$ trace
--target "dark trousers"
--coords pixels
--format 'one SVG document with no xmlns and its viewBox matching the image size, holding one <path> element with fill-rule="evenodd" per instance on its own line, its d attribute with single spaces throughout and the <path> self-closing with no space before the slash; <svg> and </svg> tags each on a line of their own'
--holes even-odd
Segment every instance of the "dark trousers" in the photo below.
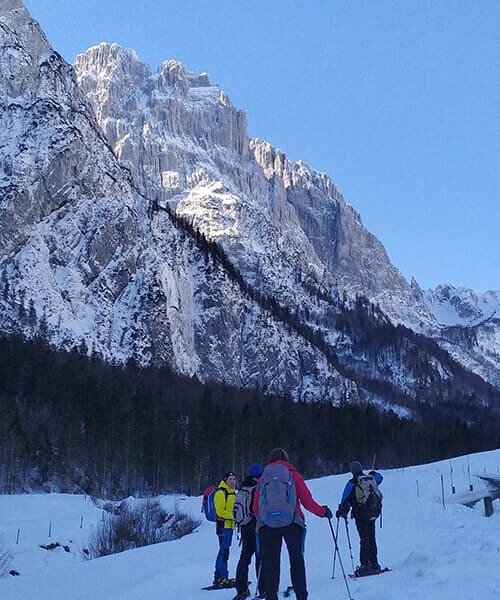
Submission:
<svg viewBox="0 0 500 600">
<path fill-rule="evenodd" d="M 248 571 L 254 553 L 256 557 L 255 562 L 256 575 L 258 578 L 258 588 L 259 592 L 264 592 L 263 575 L 260 571 L 260 555 L 257 551 L 256 544 L 255 518 L 249 523 L 242 526 L 240 530 L 241 540 L 241 552 L 236 571 L 236 589 L 239 594 L 244 593 L 248 587 Z"/>
<path fill-rule="evenodd" d="M 375 520 L 366 520 L 357 518 L 355 522 L 360 538 L 360 564 L 366 566 L 371 566 L 375 567 L 378 563 L 377 558 L 377 548 L 375 536 Z"/>
<path fill-rule="evenodd" d="M 259 542 L 262 552 L 262 567 L 265 579 L 264 583 L 266 595 L 266 600 L 277 600 L 278 596 L 280 573 L 280 563 L 282 540 L 285 540 L 289 556 L 291 581 L 294 589 L 296 600 L 306 600 L 308 595 L 307 590 L 304 557 L 305 528 L 293 523 L 285 527 L 273 528 L 266 526 L 261 527 L 259 531 Z"/>
</svg>

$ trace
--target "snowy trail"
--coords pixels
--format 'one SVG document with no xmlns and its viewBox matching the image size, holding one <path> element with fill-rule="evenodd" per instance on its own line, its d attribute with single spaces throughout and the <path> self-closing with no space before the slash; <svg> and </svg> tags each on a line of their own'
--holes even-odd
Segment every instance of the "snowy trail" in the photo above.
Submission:
<svg viewBox="0 0 500 600">
<path fill-rule="evenodd" d="M 5 600 L 164 600 L 179 598 L 198 600 L 229 600 L 234 594 L 233 590 L 217 591 L 213 597 L 199 588 L 211 582 L 217 543 L 212 524 L 204 521 L 197 531 L 177 541 L 160 544 L 92 561 L 83 561 L 81 557 L 89 532 L 101 519 L 102 512 L 86 496 L 50 495 L 0 496 L 0 536 L 15 554 L 11 566 L 22 574 L 18 577 L 8 576 L 0 579 L 0 599 Z M 497 600 L 500 596 L 500 503 L 494 502 L 495 512 L 489 519 L 484 516 L 482 502 L 471 509 L 456 503 L 450 493 L 450 462 L 444 461 L 434 464 L 383 472 L 385 477 L 382 489 L 384 493 L 383 528 L 377 527 L 380 563 L 394 568 L 392 572 L 375 577 L 347 581 L 354 600 L 425 600 L 438 597 L 443 600 Z M 307 515 L 306 562 L 310 600 L 348 599 L 339 563 L 332 580 L 333 542 L 327 520 Z M 310 481 L 309 485 L 317 501 L 335 508 L 348 475 L 340 475 Z M 486 472 L 499 473 L 500 451 L 494 451 L 470 456 L 470 474 Z M 451 460 L 457 496 L 469 490 L 467 457 Z M 339 541 L 343 565 L 349 573 L 352 569 L 344 527 L 340 522 Z M 184 510 L 199 514 L 200 498 L 176 498 Z M 287 554 L 283 549 L 281 589 L 289 584 Z M 349 527 L 356 565 L 359 541 L 352 522 Z M 239 548 L 233 540 L 229 573 L 234 574 Z M 62 546 L 51 551 L 43 550 L 39 545 L 58 541 Z M 445 479 L 446 508 L 441 504 L 441 473 Z M 478 479 L 470 475 L 476 491 L 481 485 Z M 19 528 L 20 535 L 19 545 L 15 541 Z M 174 498 L 164 498 L 164 502 L 173 502 Z"/>
</svg>

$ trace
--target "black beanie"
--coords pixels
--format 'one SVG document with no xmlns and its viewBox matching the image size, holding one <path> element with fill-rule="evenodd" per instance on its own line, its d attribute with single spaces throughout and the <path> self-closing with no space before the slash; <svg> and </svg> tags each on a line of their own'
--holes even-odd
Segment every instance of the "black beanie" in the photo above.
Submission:
<svg viewBox="0 0 500 600">
<path fill-rule="evenodd" d="M 349 468 L 352 474 L 355 475 L 361 474 L 363 472 L 363 468 L 360 462 L 356 461 L 354 461 L 349 464 Z"/>
</svg>

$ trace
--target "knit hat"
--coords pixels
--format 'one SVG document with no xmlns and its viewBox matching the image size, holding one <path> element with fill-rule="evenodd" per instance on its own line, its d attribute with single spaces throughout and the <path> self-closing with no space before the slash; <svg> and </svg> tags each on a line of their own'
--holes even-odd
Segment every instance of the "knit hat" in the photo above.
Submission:
<svg viewBox="0 0 500 600">
<path fill-rule="evenodd" d="M 363 468 L 360 462 L 356 461 L 354 461 L 349 464 L 349 468 L 352 474 L 355 475 L 360 474 L 363 472 Z"/>
<path fill-rule="evenodd" d="M 237 478 L 237 476 L 234 472 L 230 471 L 224 474 L 223 479 L 225 482 L 231 476 L 233 476 Z"/>
<path fill-rule="evenodd" d="M 248 474 L 249 476 L 257 478 L 261 476 L 262 474 L 263 469 L 261 465 L 257 463 L 253 463 L 248 469 Z"/>
</svg>

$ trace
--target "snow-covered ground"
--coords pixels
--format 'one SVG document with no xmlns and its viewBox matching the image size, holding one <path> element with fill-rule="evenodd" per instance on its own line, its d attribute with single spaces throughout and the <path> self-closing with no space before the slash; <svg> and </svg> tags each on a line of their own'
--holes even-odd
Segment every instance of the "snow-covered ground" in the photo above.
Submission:
<svg viewBox="0 0 500 600">
<path fill-rule="evenodd" d="M 382 529 L 376 524 L 381 565 L 393 567 L 393 571 L 379 576 L 347 582 L 354 600 L 427 600 L 432 597 L 441 600 L 497 600 L 500 596 L 500 505 L 494 501 L 495 512 L 490 518 L 485 518 L 482 502 L 470 509 L 458 504 L 455 497 L 469 490 L 469 475 L 475 491 L 483 487 L 475 474 L 499 473 L 500 449 L 432 464 L 383 472 L 384 507 Z M 81 550 L 86 547 L 89 533 L 102 517 L 102 512 L 88 497 L 52 494 L 46 495 L 0 496 L 0 536 L 14 554 L 10 568 L 19 571 L 19 576 L 8 575 L 0 579 L 0 599 L 5 600 L 165 600 L 181 598 L 208 600 L 207 592 L 199 589 L 211 582 L 217 544 L 213 524 L 204 521 L 197 531 L 179 540 L 147 547 L 92 561 L 81 560 Z M 306 562 L 310 600 L 325 600 L 349 598 L 338 561 L 334 580 L 332 576 L 333 544 L 328 522 L 308 514 L 308 531 L 306 543 Z M 336 508 L 347 474 L 309 481 L 310 487 L 319 503 Z M 182 509 L 199 517 L 200 498 L 161 498 L 164 503 L 177 502 Z M 344 568 L 350 572 L 352 568 L 344 527 L 341 521 L 339 540 Z M 286 549 L 282 553 L 282 589 L 290 584 Z M 358 541 L 354 523 L 349 526 L 355 561 L 357 565 Z M 239 549 L 234 541 L 230 559 L 230 575 L 234 576 Z M 229 600 L 234 594 L 233 589 L 214 592 L 218 600 Z M 57 542 L 62 546 L 46 551 L 39 546 Z M 441 495 L 441 473 L 444 477 L 445 509 Z M 456 492 L 454 497 L 451 493 L 450 465 Z"/>
</svg>

